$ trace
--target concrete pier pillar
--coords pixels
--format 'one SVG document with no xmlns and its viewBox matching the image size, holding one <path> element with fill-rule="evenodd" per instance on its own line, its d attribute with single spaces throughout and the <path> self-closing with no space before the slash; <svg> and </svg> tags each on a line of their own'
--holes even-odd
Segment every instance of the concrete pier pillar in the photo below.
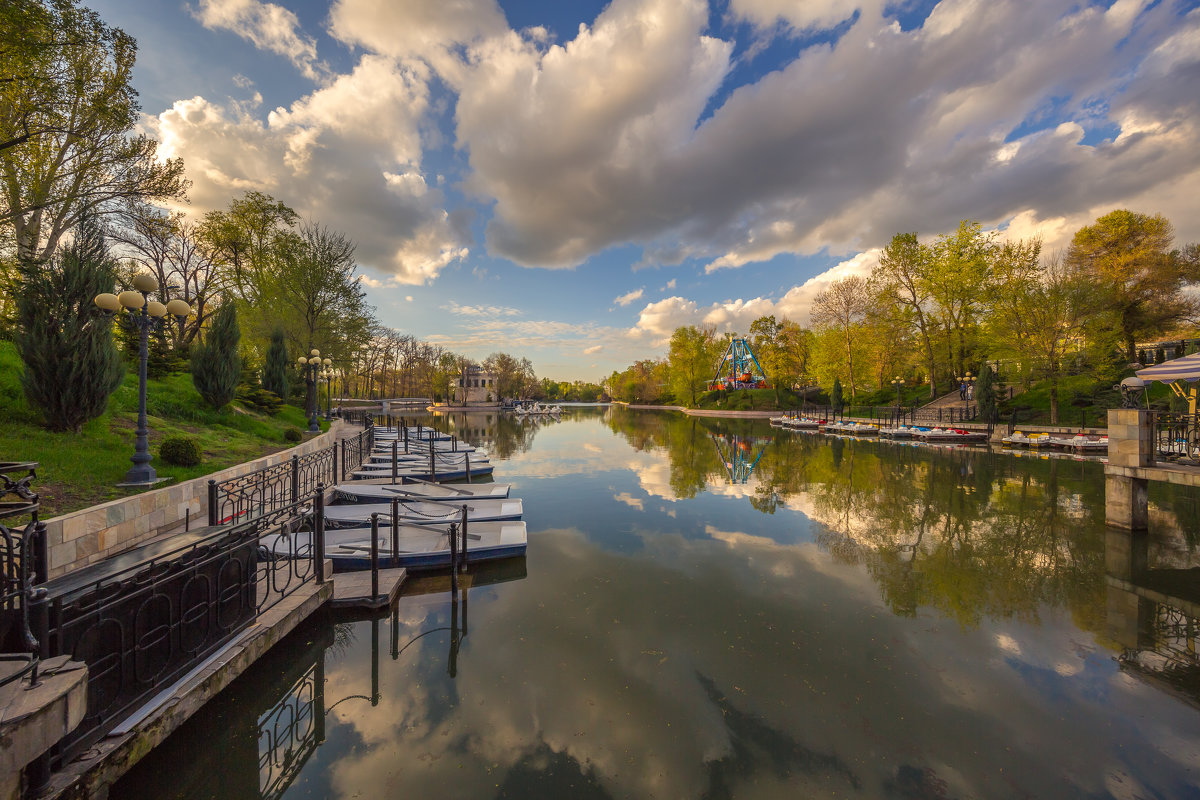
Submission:
<svg viewBox="0 0 1200 800">
<path fill-rule="evenodd" d="M 1147 489 L 1148 483 L 1147 479 L 1108 474 L 1106 478 L 1106 524 L 1130 531 L 1146 531 L 1148 526 L 1148 506 Z"/>
<path fill-rule="evenodd" d="M 1108 411 L 1109 467 L 1106 471 L 1106 520 L 1108 524 L 1127 530 L 1143 531 L 1147 529 L 1148 518 L 1147 479 L 1136 474 L 1152 463 L 1154 440 L 1149 414 L 1138 409 L 1115 409 Z"/>
</svg>

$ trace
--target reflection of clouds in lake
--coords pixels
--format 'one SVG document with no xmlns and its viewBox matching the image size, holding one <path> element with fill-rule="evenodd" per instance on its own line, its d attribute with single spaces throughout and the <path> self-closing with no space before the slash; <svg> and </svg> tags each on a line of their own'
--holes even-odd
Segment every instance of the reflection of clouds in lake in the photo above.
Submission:
<svg viewBox="0 0 1200 800">
<path fill-rule="evenodd" d="M 1078 655 L 1091 666 L 1070 677 L 1041 666 L 1064 658 L 1052 642 L 1074 630 L 1068 619 L 1044 619 L 1040 628 L 1016 620 L 948 636 L 934 614 L 906 620 L 889 614 L 861 569 L 836 563 L 813 544 L 783 545 L 752 533 L 711 529 L 703 539 L 646 533 L 647 554 L 633 558 L 601 549 L 579 531 L 542 532 L 530 553 L 530 580 L 497 586 L 470 597 L 470 632 L 463 642 L 454 682 L 446 674 L 448 632 L 430 634 L 405 651 L 402 662 L 385 661 L 381 706 L 368 711 L 363 703 L 335 716 L 368 746 L 340 753 L 332 765 L 339 796 L 348 797 L 403 773 L 406 795 L 492 796 L 519 765 L 543 763 L 549 753 L 568 758 L 612 797 L 698 798 L 713 789 L 709 779 L 721 767 L 733 797 L 768 789 L 798 796 L 848 794 L 882 796 L 907 764 L 933 770 L 952 796 L 1100 794 L 1113 740 L 1132 749 L 1125 758 L 1153 757 L 1138 735 L 1122 736 L 1109 704 L 1147 703 L 1146 715 L 1163 707 L 1138 685 L 1109 687 L 1105 702 L 1081 703 L 1067 716 L 1053 698 L 1066 692 L 1083 697 L 1113 673 L 1108 659 Z M 359 659 L 330 667 L 328 697 L 368 692 L 370 666 Z M 418 624 L 419 614 L 405 613 L 405 637 L 448 623 L 447 599 L 433 619 Z M 973 654 L 1006 638 L 1020 651 L 982 662 Z M 788 769 L 776 772 L 762 742 L 784 742 Z M 356 638 L 358 656 L 370 640 L 363 623 Z M 1191 734 L 1163 743 L 1177 755 Z M 733 768 L 739 758 L 760 759 L 743 772 Z M 589 564 L 585 574 L 573 562 Z"/>
<path fill-rule="evenodd" d="M 621 492 L 613 495 L 613 499 L 621 503 L 640 511 L 644 511 L 644 501 L 639 498 L 634 498 L 629 492 Z"/>
</svg>

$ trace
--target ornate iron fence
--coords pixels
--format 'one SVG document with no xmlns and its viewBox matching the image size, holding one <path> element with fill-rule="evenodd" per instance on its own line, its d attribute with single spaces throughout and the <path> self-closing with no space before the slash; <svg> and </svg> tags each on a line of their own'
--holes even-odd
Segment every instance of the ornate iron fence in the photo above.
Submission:
<svg viewBox="0 0 1200 800">
<path fill-rule="evenodd" d="M 372 450 L 374 429 L 369 426 L 359 434 L 305 455 L 293 455 L 289 460 L 244 475 L 218 482 L 210 479 L 208 486 L 208 524 L 212 526 L 234 524 L 253 520 L 293 505 L 312 496 L 318 485 L 334 486 L 340 477 L 359 467 Z"/>
<path fill-rule="evenodd" d="M 1149 416 L 1154 443 L 1149 457 L 1151 461 L 1163 461 L 1181 463 L 1191 463 L 1200 462 L 1200 415 L 1194 414 L 1157 411 L 1149 411 Z"/>
<path fill-rule="evenodd" d="M 214 531 L 210 529 L 183 535 L 187 543 L 172 547 L 167 544 L 150 545 L 44 583 L 43 612 L 35 616 L 44 621 L 45 629 L 38 631 L 44 657 L 67 655 L 88 665 L 88 707 L 82 724 L 57 747 L 55 759 L 60 765 L 96 741 L 157 692 L 170 685 L 229 642 L 257 617 L 258 524 L 247 524 Z"/>
<path fill-rule="evenodd" d="M 31 606 L 36 593 L 35 585 L 43 580 L 47 573 L 45 538 L 45 525 L 38 520 L 39 498 L 31 487 L 36 475 L 37 462 L 0 462 L 0 654 L 0 662 L 16 662 L 15 667 L 0 672 L 0 686 L 29 675 L 32 682 L 36 683 L 39 660 L 39 643 L 31 628 Z M 12 522 L 28 516 L 28 521 L 23 525 Z"/>
</svg>

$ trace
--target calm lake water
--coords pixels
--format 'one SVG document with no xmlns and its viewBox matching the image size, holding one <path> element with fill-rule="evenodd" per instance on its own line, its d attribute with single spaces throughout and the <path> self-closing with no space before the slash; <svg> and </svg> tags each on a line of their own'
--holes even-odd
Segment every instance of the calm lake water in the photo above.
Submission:
<svg viewBox="0 0 1200 800">
<path fill-rule="evenodd" d="M 1152 535 L 1136 539 L 1105 528 L 1103 465 L 1090 461 L 835 438 L 772 429 L 765 421 L 692 419 L 675 413 L 588 408 L 541 425 L 486 414 L 439 419 L 491 451 L 496 477 L 524 499 L 530 543 L 526 559 L 474 571 L 456 602 L 445 577 L 414 580 L 393 613 L 373 621 L 313 620 L 295 633 L 114 787 L 113 798 L 1008 798 L 1200 798 L 1200 663 L 1196 654 L 1197 619 L 1135 587 L 1167 587 L 1195 603 L 1200 587 L 1185 570 L 1199 566 L 1200 510 L 1195 493 L 1153 486 Z"/>
</svg>

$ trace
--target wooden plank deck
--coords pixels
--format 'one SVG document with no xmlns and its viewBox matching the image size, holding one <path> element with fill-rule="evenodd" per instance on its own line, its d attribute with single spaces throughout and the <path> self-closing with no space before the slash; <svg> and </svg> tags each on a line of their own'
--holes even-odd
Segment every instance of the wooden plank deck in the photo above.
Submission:
<svg viewBox="0 0 1200 800">
<path fill-rule="evenodd" d="M 371 572 L 367 570 L 333 574 L 334 592 L 329 604 L 332 609 L 375 609 L 389 607 L 398 595 L 402 585 L 407 577 L 407 571 L 403 568 L 379 569 L 379 594 L 371 597 Z"/>
</svg>

